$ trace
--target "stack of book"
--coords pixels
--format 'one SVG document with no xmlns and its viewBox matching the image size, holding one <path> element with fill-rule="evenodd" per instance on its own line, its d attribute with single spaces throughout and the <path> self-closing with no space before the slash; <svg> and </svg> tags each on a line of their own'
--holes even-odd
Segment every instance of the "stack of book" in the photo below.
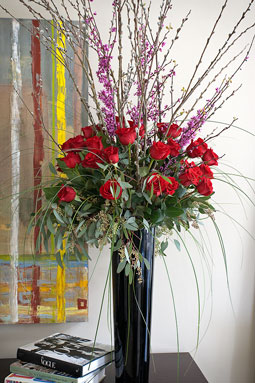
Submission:
<svg viewBox="0 0 255 383">
<path fill-rule="evenodd" d="M 114 360 L 114 353 L 112 347 L 98 343 L 82 338 L 60 333 L 56 333 L 48 337 L 18 348 L 17 353 L 17 361 L 11 364 L 10 369 L 11 374 L 6 377 L 4 383 L 42 382 L 47 383 L 98 383 L 105 378 L 105 367 Z"/>
</svg>

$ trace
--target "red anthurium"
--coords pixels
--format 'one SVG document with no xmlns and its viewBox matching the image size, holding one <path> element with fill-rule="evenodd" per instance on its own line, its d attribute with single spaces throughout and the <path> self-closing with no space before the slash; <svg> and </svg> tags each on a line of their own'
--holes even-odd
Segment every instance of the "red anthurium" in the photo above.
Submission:
<svg viewBox="0 0 255 383">
<path fill-rule="evenodd" d="M 116 134 L 118 137 L 122 145 L 126 145 L 133 144 L 136 138 L 136 132 L 134 127 L 130 128 L 120 128 L 116 130 Z"/>
<path fill-rule="evenodd" d="M 154 141 L 152 146 L 150 148 L 150 152 L 151 158 L 155 159 L 156 160 L 163 160 L 167 158 L 170 154 L 170 147 L 166 144 L 162 142 L 156 142 Z"/>
<path fill-rule="evenodd" d="M 60 201 L 66 202 L 70 202 L 74 200 L 76 196 L 76 192 L 75 191 L 72 187 L 66 186 L 65 187 L 62 183 L 62 186 L 60 190 L 57 195 Z"/>
<path fill-rule="evenodd" d="M 102 197 L 106 199 L 113 200 L 118 199 L 120 198 L 122 193 L 122 189 L 118 182 L 115 180 L 108 180 L 107 182 L 100 187 L 99 191 Z"/>
</svg>

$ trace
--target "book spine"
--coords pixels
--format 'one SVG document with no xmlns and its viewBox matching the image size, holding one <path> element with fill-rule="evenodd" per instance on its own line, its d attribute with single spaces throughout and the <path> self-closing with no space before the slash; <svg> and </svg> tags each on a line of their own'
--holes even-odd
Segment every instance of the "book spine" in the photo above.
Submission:
<svg viewBox="0 0 255 383">
<path fill-rule="evenodd" d="M 78 366 L 78 365 L 53 358 L 33 352 L 19 348 L 18 347 L 17 354 L 17 359 L 19 359 L 25 362 L 28 362 L 32 363 L 57 370 L 60 371 L 68 373 L 69 375 L 73 375 L 75 377 L 80 377 L 83 375 L 82 366 Z"/>
<path fill-rule="evenodd" d="M 60 374 L 48 373 L 43 371 L 37 370 L 33 370 L 21 367 L 14 366 L 10 365 L 10 371 L 16 374 L 26 375 L 30 377 L 41 378 L 45 378 L 45 379 L 54 381 L 57 383 L 78 383 L 78 379 L 69 377 L 63 376 Z"/>
</svg>

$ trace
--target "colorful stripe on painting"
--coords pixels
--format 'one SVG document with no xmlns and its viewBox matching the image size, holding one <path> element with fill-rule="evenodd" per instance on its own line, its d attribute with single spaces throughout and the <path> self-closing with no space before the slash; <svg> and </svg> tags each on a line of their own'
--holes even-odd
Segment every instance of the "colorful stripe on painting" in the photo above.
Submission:
<svg viewBox="0 0 255 383">
<path fill-rule="evenodd" d="M 57 137 L 59 145 L 63 144 L 66 140 L 66 113 L 65 109 L 66 91 L 65 68 L 61 61 L 65 47 L 65 35 L 61 31 L 62 26 L 62 22 L 59 20 L 57 31 L 57 42 L 56 51 L 57 63 L 56 68 L 57 90 L 56 112 L 57 120 Z M 56 287 L 57 295 L 57 322 L 61 322 L 65 321 L 66 317 L 65 308 L 65 267 L 58 266 L 57 275 Z M 65 246 L 63 246 L 63 250 L 60 251 L 62 261 L 65 251 Z"/>
<path fill-rule="evenodd" d="M 21 67 L 20 60 L 20 47 L 19 39 L 20 25 L 16 20 L 12 20 L 12 83 L 13 89 L 11 95 L 11 145 L 12 179 L 11 217 L 10 240 L 10 264 L 11 268 L 10 289 L 10 310 L 11 322 L 16 323 L 18 319 L 17 291 L 18 279 L 17 271 L 19 250 L 19 200 L 18 195 L 20 191 L 20 125 L 21 121 L 20 110 L 20 97 L 22 89 Z"/>
</svg>

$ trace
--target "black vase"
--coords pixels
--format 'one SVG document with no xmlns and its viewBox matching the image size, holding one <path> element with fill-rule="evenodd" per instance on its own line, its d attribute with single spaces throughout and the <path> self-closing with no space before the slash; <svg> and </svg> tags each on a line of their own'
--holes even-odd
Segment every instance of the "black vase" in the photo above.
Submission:
<svg viewBox="0 0 255 383">
<path fill-rule="evenodd" d="M 151 228 L 150 232 L 144 229 L 134 233 L 133 241 L 144 258 L 146 258 L 150 266 L 149 271 L 143 262 L 141 266 L 141 280 L 136 274 L 131 285 L 129 283 L 129 278 L 125 276 L 124 270 L 120 273 L 116 273 L 119 262 L 119 255 L 117 251 L 113 253 L 112 266 L 113 296 L 114 325 L 115 345 L 115 354 L 116 382 L 121 383 L 147 383 L 149 376 L 150 344 L 151 311 L 152 303 L 153 268 L 154 260 L 154 246 L 155 228 Z"/>
</svg>

